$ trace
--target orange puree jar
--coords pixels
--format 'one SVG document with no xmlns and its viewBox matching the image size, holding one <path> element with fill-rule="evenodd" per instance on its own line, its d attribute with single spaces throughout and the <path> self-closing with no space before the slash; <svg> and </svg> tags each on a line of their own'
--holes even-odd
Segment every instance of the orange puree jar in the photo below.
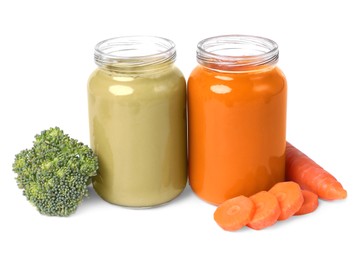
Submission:
<svg viewBox="0 0 364 260">
<path fill-rule="evenodd" d="M 240 195 L 249 196 L 263 190 L 268 190 L 276 183 L 284 180 L 285 151 L 286 143 L 286 114 L 287 86 L 285 77 L 281 70 L 276 66 L 279 54 L 278 45 L 272 40 L 260 37 L 241 35 L 227 35 L 209 38 L 201 41 L 197 47 L 197 60 L 199 64 L 192 72 L 188 81 L 188 119 L 189 141 L 189 181 L 194 192 L 205 201 L 215 204 L 219 204 L 228 199 Z"/>
</svg>

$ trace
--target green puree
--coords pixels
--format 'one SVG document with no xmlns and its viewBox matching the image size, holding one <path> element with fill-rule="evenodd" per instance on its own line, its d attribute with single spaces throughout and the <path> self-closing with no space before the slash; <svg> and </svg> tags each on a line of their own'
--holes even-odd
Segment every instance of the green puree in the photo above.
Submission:
<svg viewBox="0 0 364 260">
<path fill-rule="evenodd" d="M 187 158 L 186 143 L 186 106 L 185 102 L 186 84 L 182 73 L 173 65 L 169 65 L 164 69 L 159 68 L 151 72 L 138 74 L 125 74 L 108 71 L 101 69 L 96 69 L 89 79 L 88 93 L 91 146 L 99 158 L 99 174 L 93 180 L 93 185 L 97 193 L 105 200 L 111 203 L 125 206 L 146 207 L 161 204 L 173 199 L 185 189 L 187 176 L 186 171 Z"/>
</svg>

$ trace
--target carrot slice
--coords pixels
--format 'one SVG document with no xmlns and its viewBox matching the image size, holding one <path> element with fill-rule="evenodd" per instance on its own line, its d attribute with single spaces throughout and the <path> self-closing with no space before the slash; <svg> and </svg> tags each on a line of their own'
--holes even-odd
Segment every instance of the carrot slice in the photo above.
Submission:
<svg viewBox="0 0 364 260">
<path fill-rule="evenodd" d="M 300 151 L 294 146 L 287 142 L 286 147 L 286 179 L 292 181 L 297 182 L 301 187 L 303 189 L 311 191 L 317 194 L 320 199 L 330 200 L 343 199 L 347 197 L 347 191 L 343 187 L 340 182 L 336 181 L 338 180 L 328 172 L 321 167 L 306 155 Z"/>
<path fill-rule="evenodd" d="M 269 190 L 272 194 L 276 196 L 280 206 L 281 212 L 277 220 L 283 220 L 287 219 L 296 213 L 300 209 L 302 205 L 304 200 L 300 186 L 296 183 L 291 181 L 287 181 L 285 182 L 281 182 L 277 183 Z"/>
<path fill-rule="evenodd" d="M 302 215 L 310 213 L 316 210 L 319 204 L 318 197 L 318 195 L 310 191 L 306 190 L 302 190 L 304 201 L 301 207 L 294 215 Z"/>
<path fill-rule="evenodd" d="M 214 213 L 214 219 L 221 228 L 228 231 L 235 231 L 240 229 L 246 225 L 250 222 L 254 213 L 255 206 L 252 200 L 245 196 L 241 195 L 225 201 L 217 207 Z"/>
<path fill-rule="evenodd" d="M 252 229 L 259 230 L 268 227 L 276 223 L 281 213 L 280 206 L 276 197 L 272 193 L 265 191 L 261 191 L 249 197 L 255 204 L 255 212 L 251 221 L 246 225 Z"/>
</svg>

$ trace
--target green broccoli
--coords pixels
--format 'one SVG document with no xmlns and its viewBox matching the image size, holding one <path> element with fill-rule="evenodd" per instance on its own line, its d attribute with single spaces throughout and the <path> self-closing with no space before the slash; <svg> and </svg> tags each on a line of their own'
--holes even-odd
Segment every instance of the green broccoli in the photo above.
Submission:
<svg viewBox="0 0 364 260">
<path fill-rule="evenodd" d="M 23 190 L 24 196 L 37 208 L 40 213 L 51 216 L 68 216 L 75 212 L 84 197 L 88 196 L 88 191 L 87 187 L 92 176 L 95 176 L 98 168 L 98 161 L 96 156 L 89 147 L 65 134 L 58 126 L 42 132 L 34 137 L 33 148 L 24 150 L 15 156 L 15 160 L 13 164 L 13 170 L 17 175 L 16 180 L 19 188 Z"/>
</svg>

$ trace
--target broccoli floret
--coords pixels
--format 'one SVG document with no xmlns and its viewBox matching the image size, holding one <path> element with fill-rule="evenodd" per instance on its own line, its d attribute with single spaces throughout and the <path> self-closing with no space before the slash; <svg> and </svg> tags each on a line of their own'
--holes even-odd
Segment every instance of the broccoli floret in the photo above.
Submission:
<svg viewBox="0 0 364 260">
<path fill-rule="evenodd" d="M 22 151 L 15 156 L 15 160 L 13 164 L 13 170 L 17 175 L 16 180 L 19 188 L 23 190 L 24 196 L 37 208 L 40 213 L 51 216 L 68 216 L 75 212 L 84 197 L 88 196 L 88 191 L 87 186 L 92 176 L 95 176 L 98 168 L 98 161 L 96 156 L 88 146 L 66 135 L 58 126 L 44 131 L 34 137 L 33 147 Z"/>
</svg>

